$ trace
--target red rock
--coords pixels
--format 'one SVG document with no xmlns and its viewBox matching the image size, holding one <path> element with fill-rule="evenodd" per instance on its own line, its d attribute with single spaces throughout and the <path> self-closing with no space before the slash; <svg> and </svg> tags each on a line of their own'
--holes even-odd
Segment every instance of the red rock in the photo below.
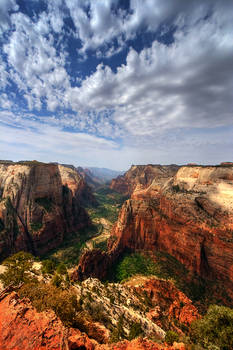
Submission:
<svg viewBox="0 0 233 350">
<path fill-rule="evenodd" d="M 193 305 L 191 300 L 183 293 L 177 289 L 175 285 L 169 281 L 152 278 L 147 280 L 143 282 L 143 286 L 136 288 L 138 292 L 145 291 L 152 302 L 152 310 L 149 311 L 147 315 L 148 317 L 156 322 L 162 315 L 167 317 L 171 319 L 177 319 L 181 323 L 188 325 L 192 322 L 200 317 L 197 308 Z"/>
<path fill-rule="evenodd" d="M 155 178 L 158 183 L 160 179 L 163 182 L 175 174 L 180 167 L 176 165 L 170 165 L 166 166 L 149 164 L 147 165 L 132 165 L 130 169 L 123 176 L 119 176 L 115 179 L 112 180 L 110 187 L 116 191 L 126 195 L 131 195 L 135 189 L 139 190 L 147 188 L 153 182 Z"/>
<path fill-rule="evenodd" d="M 7 164 L 0 164 L 0 192 L 1 196 L 0 207 L 1 230 L 0 253 L 0 258 L 3 258 L 10 254 L 20 250 L 26 250 L 38 254 L 42 254 L 60 244 L 65 236 L 68 232 L 74 232 L 83 227 L 88 225 L 90 221 L 86 211 L 82 208 L 81 204 L 85 197 L 90 198 L 90 190 L 86 185 L 82 177 L 75 170 L 56 164 L 48 164 L 33 162 L 23 164 L 13 163 Z"/>
<path fill-rule="evenodd" d="M 113 229 L 108 245 L 108 257 L 105 255 L 105 263 L 108 268 L 117 256 L 127 250 L 142 250 L 153 251 L 160 250 L 168 253 L 173 256 L 189 270 L 198 274 L 204 278 L 221 281 L 224 285 L 229 296 L 233 299 L 233 239 L 232 235 L 233 229 L 233 167 L 209 166 L 183 166 L 172 178 L 158 176 L 149 181 L 149 186 L 145 188 L 139 187 L 132 193 L 131 198 L 125 202 L 119 214 L 118 220 Z M 91 252 L 86 262 L 87 269 L 91 272 Z M 131 167 L 131 173 L 138 172 L 137 167 Z M 128 187 L 131 192 L 135 184 L 133 176 L 133 187 Z M 140 177 L 142 176 L 143 170 L 147 167 L 141 168 Z M 82 271 L 85 276 L 85 267 Z"/>
<path fill-rule="evenodd" d="M 178 349 L 185 350 L 182 344 L 175 344 L 172 347 L 159 345 L 146 339 L 138 338 L 130 342 L 125 341 L 114 344 L 105 344 L 101 345 L 89 338 L 85 333 L 81 333 L 78 329 L 65 328 L 61 322 L 52 311 L 41 312 L 37 312 L 26 299 L 19 299 L 17 293 L 13 292 L 0 300 L 0 349 L 3 350 L 59 350 L 63 349 L 98 350 L 172 350 Z"/>
<path fill-rule="evenodd" d="M 168 181 L 161 184 L 159 190 L 156 178 L 147 189 L 133 192 L 130 200 L 126 201 L 122 208 L 117 222 L 113 230 L 109 251 L 129 249 L 160 250 L 167 252 L 178 260 L 190 270 L 197 273 L 203 277 L 224 282 L 227 292 L 233 298 L 233 239 L 232 235 L 233 229 L 233 167 L 186 167 L 180 168 L 176 175 Z"/>
</svg>

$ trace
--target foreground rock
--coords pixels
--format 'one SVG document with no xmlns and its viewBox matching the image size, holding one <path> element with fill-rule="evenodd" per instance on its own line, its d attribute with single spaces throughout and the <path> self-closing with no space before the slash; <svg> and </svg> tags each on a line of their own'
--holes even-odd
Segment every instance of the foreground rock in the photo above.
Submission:
<svg viewBox="0 0 233 350">
<path fill-rule="evenodd" d="M 22 163 L 6 163 L 0 164 L 0 260 L 8 255 L 17 251 L 22 250 L 30 251 L 35 254 L 43 254 L 61 243 L 67 233 L 76 231 L 89 224 L 89 218 L 82 206 L 83 201 L 92 200 L 93 197 L 89 188 L 77 171 L 57 164 L 47 164 L 35 162 L 26 162 Z"/>
<path fill-rule="evenodd" d="M 65 328 L 61 322 L 52 311 L 40 312 L 39 314 L 31 305 L 27 299 L 20 299 L 16 293 L 12 292 L 11 294 L 0 297 L 0 346 L 1 350 L 39 350 L 37 349 L 51 350 L 79 349 L 86 350 L 106 350 L 110 349 L 121 350 L 142 350 L 146 349 L 161 350 L 186 350 L 183 344 L 175 344 L 171 347 L 167 346 L 159 345 L 147 339 L 138 338 L 130 342 L 125 340 L 114 344 L 100 344 L 94 340 L 89 338 L 85 333 L 81 333 L 78 329 L 69 328 Z"/>
</svg>

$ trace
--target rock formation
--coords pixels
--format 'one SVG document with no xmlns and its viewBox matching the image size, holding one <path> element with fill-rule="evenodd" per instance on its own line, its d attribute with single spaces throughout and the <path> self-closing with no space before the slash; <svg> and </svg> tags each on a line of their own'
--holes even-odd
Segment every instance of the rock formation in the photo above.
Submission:
<svg viewBox="0 0 233 350">
<path fill-rule="evenodd" d="M 75 328 L 69 328 L 65 327 L 53 311 L 49 310 L 41 312 L 37 312 L 27 298 L 20 299 L 15 291 L 0 294 L 0 350 L 36 350 L 40 349 L 51 350 L 79 349 L 86 350 L 108 350 L 112 349 L 119 350 L 153 350 L 185 350 L 184 344 L 175 344 L 172 346 L 160 345 L 146 338 L 140 338 L 130 341 L 126 340 L 112 344 L 108 344 L 108 338 L 105 339 L 100 333 L 106 333 L 106 329 L 103 324 L 89 320 L 83 320 L 88 331 L 88 335 Z M 109 284 L 106 288 L 99 280 L 90 279 L 79 285 L 74 286 L 78 299 L 80 292 L 84 303 L 84 310 L 93 306 L 97 312 L 99 304 L 102 314 L 106 313 L 109 321 L 115 326 L 120 314 L 124 314 L 124 322 L 123 326 L 125 331 L 136 321 L 140 322 L 145 333 L 153 337 L 165 333 L 157 324 L 162 320 L 169 318 L 171 320 L 175 319 L 180 321 L 181 315 L 187 315 L 184 318 L 184 323 L 189 324 L 189 320 L 194 320 L 199 317 L 195 308 L 187 297 L 176 289 L 170 282 L 152 279 L 147 279 L 139 281 L 133 280 L 124 285 L 120 284 Z M 150 312 L 147 312 L 144 301 L 145 291 L 152 302 Z M 102 339 L 104 344 L 100 344 L 97 340 L 92 339 L 92 335 Z M 92 297 L 92 301 L 90 301 L 90 293 Z M 86 322 L 90 325 L 87 328 Z M 114 297 L 114 301 L 110 300 Z M 95 317 L 99 316 L 95 313 Z"/>
<path fill-rule="evenodd" d="M 76 231 L 89 224 L 89 218 L 86 212 L 80 204 L 85 200 L 93 200 L 92 194 L 82 178 L 77 171 L 57 164 L 48 164 L 36 162 L 21 162 L 19 163 L 8 163 L 0 164 L 0 257 L 1 259 L 14 252 L 21 250 L 26 250 L 36 254 L 42 254 L 60 244 L 67 233 Z"/>
<path fill-rule="evenodd" d="M 175 175 L 169 178 L 168 176 L 151 178 L 143 184 L 135 186 L 135 173 L 140 174 L 139 178 L 149 178 L 143 175 L 143 170 L 154 169 L 150 166 L 140 167 L 132 167 L 129 173 L 133 175 L 133 180 L 127 178 L 126 186 L 117 189 L 123 192 L 133 192 L 130 199 L 125 202 L 119 214 L 118 220 L 113 229 L 109 242 L 108 254 L 106 254 L 106 267 L 109 263 L 109 258 L 113 262 L 115 257 L 125 250 L 148 250 L 152 251 L 159 250 L 169 253 L 186 266 L 188 270 L 195 272 L 204 278 L 220 281 L 224 283 L 227 292 L 233 297 L 233 215 L 233 169 L 232 165 L 216 166 L 192 166 L 181 167 Z M 86 258 L 85 264 L 91 269 Z M 81 268 L 84 275 L 86 272 Z"/>
<path fill-rule="evenodd" d="M 153 181 L 156 177 L 158 184 L 161 182 L 163 183 L 165 179 L 169 178 L 175 174 L 180 167 L 176 165 L 164 165 L 166 166 L 158 165 L 154 165 L 150 164 L 148 165 L 132 165 L 130 169 L 123 175 L 116 178 L 112 180 L 110 187 L 116 191 L 129 196 L 136 190 L 144 189 L 148 187 Z"/>
</svg>

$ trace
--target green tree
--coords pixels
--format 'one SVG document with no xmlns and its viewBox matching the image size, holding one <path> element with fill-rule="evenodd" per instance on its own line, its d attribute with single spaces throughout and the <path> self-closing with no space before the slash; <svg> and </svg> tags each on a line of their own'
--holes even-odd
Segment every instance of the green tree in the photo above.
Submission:
<svg viewBox="0 0 233 350">
<path fill-rule="evenodd" d="M 170 345 L 171 345 L 175 342 L 178 342 L 179 340 L 179 336 L 176 332 L 172 331 L 169 330 L 166 334 L 165 339 L 166 342 Z"/>
<path fill-rule="evenodd" d="M 21 251 L 21 252 L 15 254 L 7 258 L 3 263 L 3 265 L 7 267 L 6 271 L 1 274 L 0 273 L 0 278 L 2 281 L 5 287 L 6 287 L 11 284 L 14 286 L 19 286 L 23 281 L 24 283 L 33 280 L 33 276 L 32 276 L 34 257 L 29 253 Z"/>
<path fill-rule="evenodd" d="M 207 313 L 203 318 L 192 323 L 191 332 L 191 337 L 194 342 L 201 345 L 207 349 L 212 349 L 229 350 L 233 349 L 233 310 L 227 307 L 214 305 L 211 305 L 208 310 Z"/>
</svg>

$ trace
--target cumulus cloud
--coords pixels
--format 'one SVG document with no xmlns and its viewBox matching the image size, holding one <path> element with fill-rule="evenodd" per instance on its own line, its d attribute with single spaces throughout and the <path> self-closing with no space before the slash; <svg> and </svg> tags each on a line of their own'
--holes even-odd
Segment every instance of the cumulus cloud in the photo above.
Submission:
<svg viewBox="0 0 233 350">
<path fill-rule="evenodd" d="M 17 5 L 15 0 L 1 0 L 0 3 L 0 34 L 9 29 L 11 23 L 10 12 L 19 10 L 18 9 L 18 5 Z"/>
<path fill-rule="evenodd" d="M 42 104 L 40 99 L 44 98 L 49 109 L 53 110 L 60 105 L 64 105 L 62 98 L 64 90 L 69 87 L 69 78 L 64 67 L 65 63 L 65 57 L 63 52 L 57 52 L 55 47 L 53 38 L 50 34 L 51 29 L 49 21 L 43 13 L 35 24 L 29 17 L 22 13 L 16 13 L 11 16 L 11 20 L 14 22 L 15 30 L 10 37 L 8 42 L 3 47 L 3 52 L 7 55 L 8 59 L 9 72 L 11 80 L 17 83 L 19 89 L 24 92 L 24 96 L 28 103 L 30 109 L 40 109 Z"/>
<path fill-rule="evenodd" d="M 2 124 L 12 136 L 16 127 L 21 130 L 18 145 L 28 134 L 28 141 L 34 138 L 38 145 L 38 152 L 58 146 L 57 141 L 52 144 L 44 142 L 46 137 L 61 139 L 62 148 L 71 155 L 69 147 L 87 148 L 95 159 L 97 150 L 92 147 L 90 152 L 89 144 L 100 148 L 102 156 L 111 161 L 111 151 L 126 164 L 129 160 L 123 152 L 127 152 L 136 162 L 141 162 L 142 157 L 150 162 L 148 154 L 155 159 L 161 154 L 165 160 L 169 158 L 166 149 L 169 145 L 176 145 L 177 153 L 194 148 L 200 151 L 205 149 L 210 158 L 214 140 L 219 143 L 219 150 L 223 147 L 228 147 L 222 136 L 218 140 L 217 135 L 223 128 L 232 126 L 233 56 L 232 36 L 233 30 L 232 12 L 233 2 L 226 0 L 192 0 L 188 1 L 182 0 L 163 1 L 159 0 L 131 0 L 128 7 L 124 2 L 112 0 L 89 1 L 91 0 L 51 0 L 35 14 L 21 13 L 15 0 L 0 0 L 0 25 L 3 35 L 0 41 L 0 108 Z M 141 33 L 153 34 L 145 45 L 137 45 L 137 40 Z M 119 63 L 111 57 L 117 54 L 121 55 Z M 40 131 L 45 125 L 49 133 Z M 24 151 L 31 146 L 26 141 Z M 64 152 L 55 150 L 57 155 Z M 209 129 L 217 131 L 210 134 Z M 196 130 L 194 136 L 190 130 Z M 31 115 L 28 110 L 35 111 Z M 85 156 L 90 157 L 86 151 Z M 168 35 L 169 40 L 164 39 Z"/>
<path fill-rule="evenodd" d="M 118 67 L 115 74 L 108 66 L 99 65 L 94 73 L 83 81 L 81 86 L 66 90 L 66 98 L 74 110 L 83 110 L 92 108 L 93 110 L 110 109 L 116 110 L 112 117 L 114 122 L 118 124 L 120 128 L 133 135 L 153 135 L 158 132 L 158 128 L 162 129 L 191 126 L 196 127 L 209 127 L 232 124 L 232 107 L 233 75 L 228 73 L 233 71 L 233 48 L 230 37 L 233 32 L 233 22 L 229 19 L 223 23 L 222 19 L 217 12 L 211 18 L 200 20 L 198 24 L 186 29 L 185 33 L 180 30 L 176 32 L 174 43 L 168 46 L 155 40 L 150 48 L 146 48 L 139 53 L 131 48 L 126 59 L 126 64 Z"/>
</svg>

